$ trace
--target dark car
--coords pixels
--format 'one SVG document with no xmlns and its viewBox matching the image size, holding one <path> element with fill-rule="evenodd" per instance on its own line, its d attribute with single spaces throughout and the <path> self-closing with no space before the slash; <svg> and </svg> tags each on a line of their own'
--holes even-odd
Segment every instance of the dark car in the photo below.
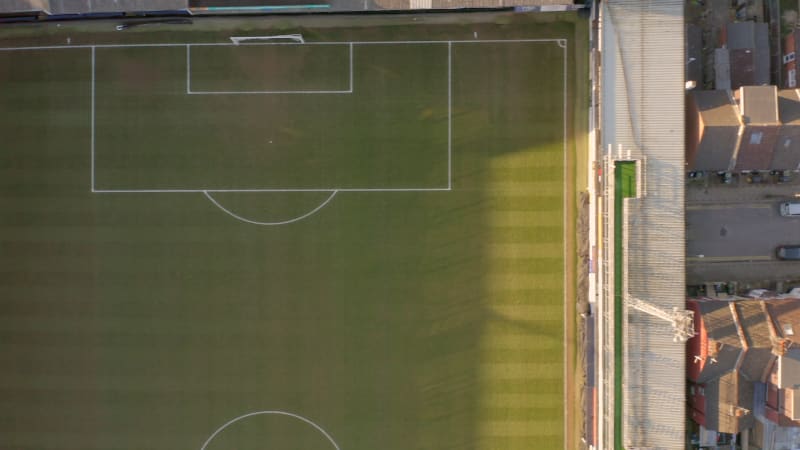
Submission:
<svg viewBox="0 0 800 450">
<path fill-rule="evenodd" d="M 785 260 L 800 260 L 800 245 L 793 246 L 780 246 L 776 248 L 776 255 L 778 259 Z"/>
</svg>

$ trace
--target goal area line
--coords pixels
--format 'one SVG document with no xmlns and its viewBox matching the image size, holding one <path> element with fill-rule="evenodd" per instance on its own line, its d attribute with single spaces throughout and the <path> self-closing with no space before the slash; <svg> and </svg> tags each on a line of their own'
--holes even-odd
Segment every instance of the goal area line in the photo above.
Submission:
<svg viewBox="0 0 800 450">
<path fill-rule="evenodd" d="M 192 53 L 191 49 L 194 44 L 186 44 L 186 94 L 191 95 L 262 95 L 289 94 L 352 94 L 354 89 L 353 61 L 353 48 L 356 43 L 341 43 L 342 46 L 347 45 L 349 54 L 348 73 L 348 85 L 345 89 L 323 90 L 238 90 L 234 91 L 228 90 L 193 90 L 191 86 L 192 84 Z M 250 44 L 239 43 L 233 44 L 232 47 L 236 47 L 273 46 L 281 43 L 277 42 L 259 42 Z M 282 43 L 284 44 L 293 44 L 297 46 L 301 46 L 305 44 L 297 41 L 296 43 Z"/>
</svg>

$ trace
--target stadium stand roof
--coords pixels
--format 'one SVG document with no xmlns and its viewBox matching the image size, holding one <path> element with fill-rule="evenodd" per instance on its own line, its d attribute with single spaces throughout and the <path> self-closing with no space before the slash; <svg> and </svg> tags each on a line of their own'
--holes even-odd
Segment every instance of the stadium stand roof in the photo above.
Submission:
<svg viewBox="0 0 800 450">
<path fill-rule="evenodd" d="M 686 62 L 684 52 L 684 2 L 677 0 L 612 0 L 603 3 L 602 102 L 603 149 L 620 147 L 634 159 L 642 160 L 642 198 L 628 199 L 627 284 L 629 295 L 646 300 L 663 309 L 685 308 L 684 139 L 684 74 Z M 625 381 L 623 394 L 624 408 L 623 443 L 626 447 L 683 448 L 685 440 L 685 343 L 673 342 L 672 327 L 663 320 L 635 310 L 628 310 Z"/>
<path fill-rule="evenodd" d="M 186 10 L 188 6 L 188 0 L 6 0 L 0 3 L 0 13 L 17 13 L 23 11 L 40 11 L 52 15 L 85 14 L 114 12 Z"/>
</svg>

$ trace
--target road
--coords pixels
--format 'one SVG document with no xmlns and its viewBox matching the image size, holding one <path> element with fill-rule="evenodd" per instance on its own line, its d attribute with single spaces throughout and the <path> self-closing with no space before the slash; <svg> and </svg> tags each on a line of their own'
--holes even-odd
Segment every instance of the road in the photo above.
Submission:
<svg viewBox="0 0 800 450">
<path fill-rule="evenodd" d="M 748 197 L 748 187 L 732 188 L 742 194 L 743 203 L 730 202 L 722 203 L 705 202 L 699 203 L 688 203 L 686 211 L 687 233 L 687 284 L 699 284 L 710 281 L 768 282 L 794 280 L 800 279 L 800 262 L 780 261 L 775 258 L 775 247 L 786 244 L 800 244 L 800 218 L 781 217 L 778 211 L 780 200 Z"/>
<path fill-rule="evenodd" d="M 777 202 L 761 203 L 690 206 L 686 210 L 687 233 L 687 260 L 693 262 L 702 259 L 706 262 L 731 261 L 757 261 L 774 259 L 774 247 L 785 244 L 800 244 L 800 218 L 788 218 L 780 216 Z"/>
</svg>

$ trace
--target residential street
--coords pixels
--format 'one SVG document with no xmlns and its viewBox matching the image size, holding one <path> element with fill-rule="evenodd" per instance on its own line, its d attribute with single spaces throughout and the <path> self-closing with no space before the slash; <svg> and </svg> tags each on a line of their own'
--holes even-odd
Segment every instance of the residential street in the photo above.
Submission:
<svg viewBox="0 0 800 450">
<path fill-rule="evenodd" d="M 750 185 L 743 182 L 737 185 L 721 185 L 712 177 L 706 185 L 700 182 L 689 184 L 686 189 L 687 253 L 687 284 L 700 284 L 704 282 L 734 280 L 746 282 L 785 281 L 800 278 L 800 262 L 780 261 L 774 258 L 775 247 L 788 244 L 800 244 L 800 218 L 794 219 L 780 216 L 778 210 L 779 203 L 793 199 L 800 188 L 796 179 L 789 183 Z"/>
</svg>

